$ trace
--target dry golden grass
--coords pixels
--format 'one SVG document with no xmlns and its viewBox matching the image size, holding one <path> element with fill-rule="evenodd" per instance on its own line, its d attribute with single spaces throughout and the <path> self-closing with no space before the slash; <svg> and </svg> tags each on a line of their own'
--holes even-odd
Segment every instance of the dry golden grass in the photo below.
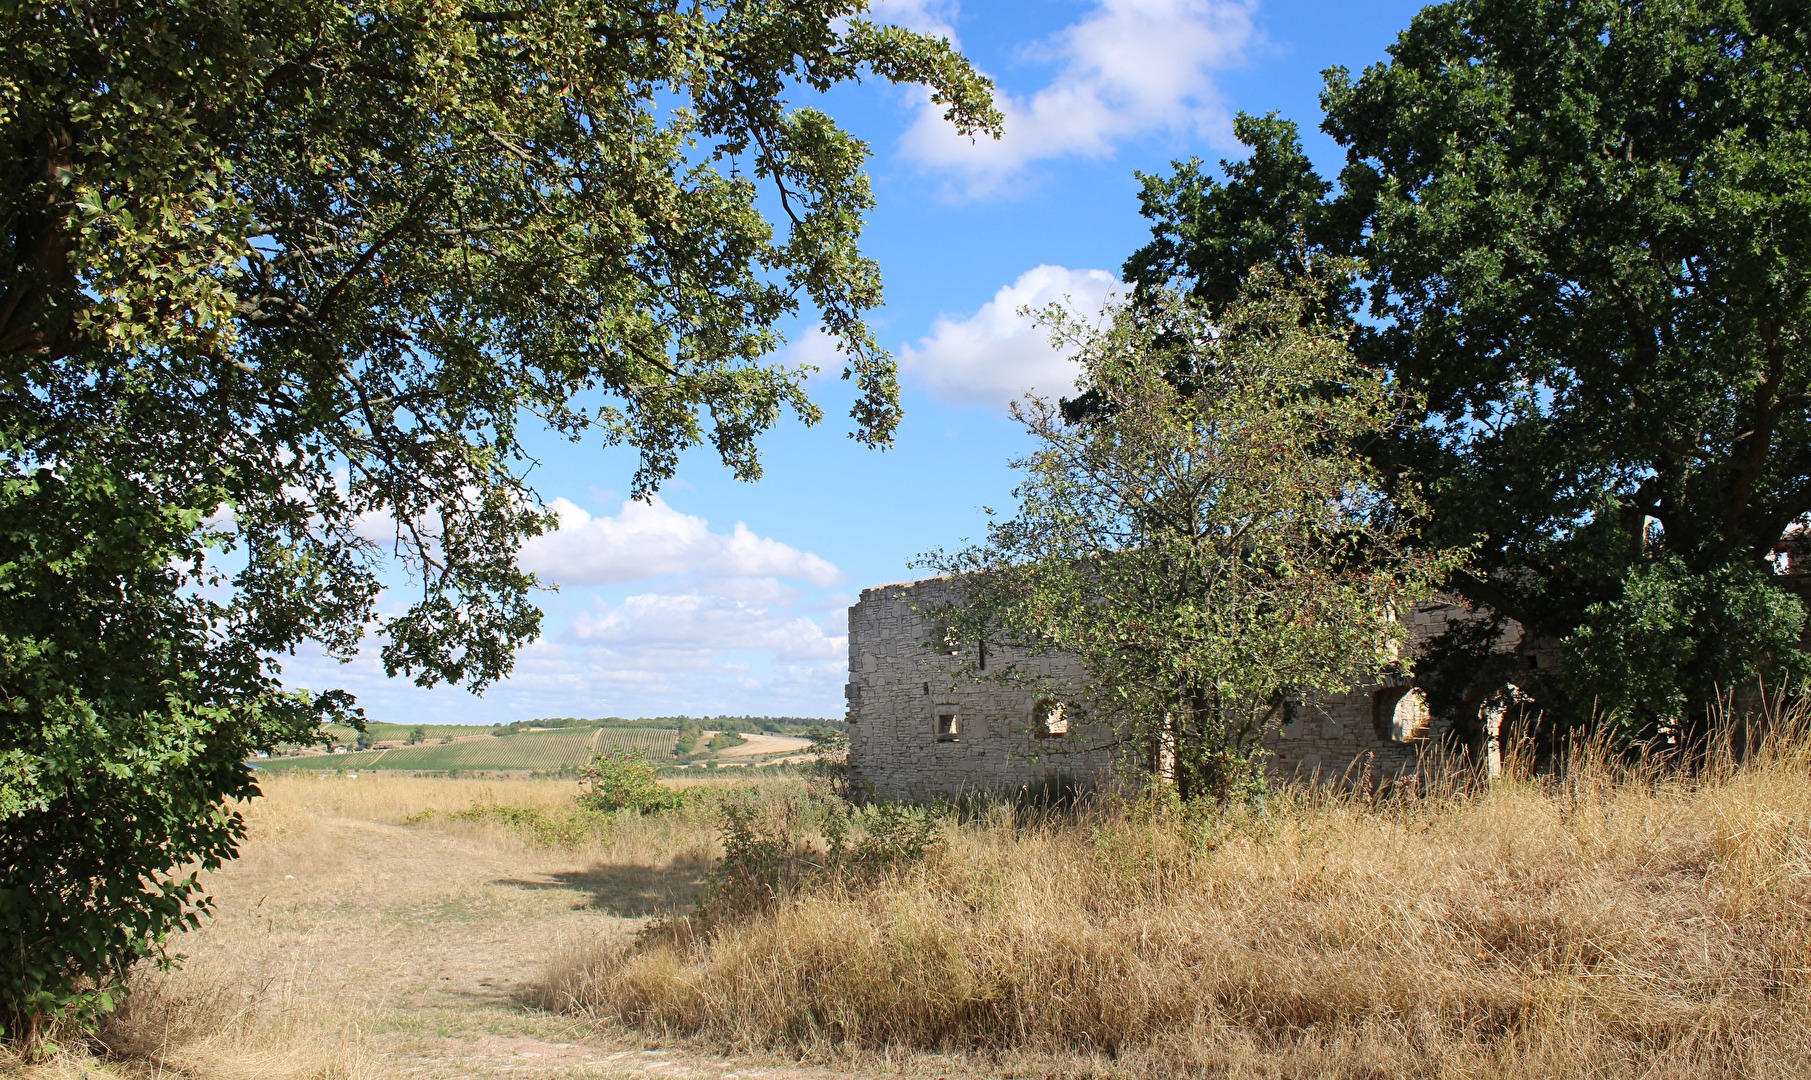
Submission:
<svg viewBox="0 0 1811 1080">
<path fill-rule="evenodd" d="M 359 1041 L 359 1031 L 329 997 L 315 993 L 307 971 L 284 972 L 270 985 L 245 985 L 238 964 L 217 959 L 176 972 L 137 972 L 124 1005 L 102 1028 L 99 1039 L 127 1076 L 203 1076 L 218 1080 L 377 1080 L 387 1073 Z"/>
<path fill-rule="evenodd" d="M 674 1061 L 704 1076 L 748 1067 L 709 1052 L 801 1054 L 858 1075 L 1381 1077 L 1795 1077 L 1811 1074 L 1811 751 L 1802 739 L 1697 781 L 1621 773 L 1597 760 L 1558 780 L 1525 780 L 1440 798 L 1376 804 L 1323 793 L 1287 793 L 1261 815 L 1199 818 L 1122 806 L 1024 825 L 1003 807 L 943 830 L 931 861 L 865 887 L 828 885 L 704 936 L 683 919 L 636 939 L 648 918 L 689 908 L 704 864 L 720 852 L 709 806 L 621 823 L 581 848 L 544 849 L 503 825 L 444 818 L 470 806 L 566 807 L 570 781 L 274 777 L 251 808 L 245 857 L 212 877 L 220 914 L 175 946 L 190 957 L 179 972 L 141 972 L 126 1010 L 106 1027 L 107 1055 L 70 1054 L 34 1067 L 0 1055 L 0 1074 L 38 1080 L 173 1077 L 327 1078 L 660 1075 Z M 696 1043 L 649 1057 L 637 1038 Z M 767 782 L 764 798 L 797 796 L 797 781 Z M 551 1016 L 528 1005 L 559 1000 L 581 1015 Z M 430 807 L 442 813 L 426 825 L 403 824 Z M 767 1060 L 771 1075 L 806 1075 Z"/>
<path fill-rule="evenodd" d="M 479 807 L 526 807 L 557 813 L 572 809 L 577 788 L 573 781 L 553 779 L 453 779 L 366 774 L 354 781 L 341 777 L 294 774 L 262 778 L 266 798 L 253 804 L 268 829 L 286 827 L 279 822 L 337 817 L 395 825 L 409 824 L 427 811 L 434 812 L 434 832 L 460 836 L 493 851 L 524 851 L 537 846 L 532 838 L 505 824 L 486 820 L 462 821 L 450 816 Z M 569 858 L 644 869 L 708 861 L 718 853 L 715 805 L 703 801 L 674 812 L 641 818 L 619 816 L 606 835 L 589 842 L 562 846 L 562 853 Z M 797 780 L 767 779 L 756 784 L 771 798 L 804 786 Z M 675 787 L 746 788 L 752 785 L 747 779 L 704 784 L 670 783 Z"/>
<path fill-rule="evenodd" d="M 548 991 L 583 1012 L 671 1036 L 698 1036 L 733 1049 L 782 1049 L 818 1057 L 933 1050 L 1049 1076 L 1452 1077 L 1803 1077 L 1811 1071 L 1811 751 L 1798 736 L 1773 745 L 1743 768 L 1720 768 L 1695 780 L 1625 772 L 1588 753 L 1565 777 L 1498 783 L 1479 793 L 1372 805 L 1351 795 L 1287 794 L 1261 815 L 1193 822 L 1131 808 L 1096 808 L 1073 820 L 1019 827 L 1004 810 L 979 823 L 946 826 L 944 847 L 930 862 L 866 888 L 824 887 L 707 935 L 678 923 L 667 933 L 570 952 L 555 962 Z"/>
</svg>

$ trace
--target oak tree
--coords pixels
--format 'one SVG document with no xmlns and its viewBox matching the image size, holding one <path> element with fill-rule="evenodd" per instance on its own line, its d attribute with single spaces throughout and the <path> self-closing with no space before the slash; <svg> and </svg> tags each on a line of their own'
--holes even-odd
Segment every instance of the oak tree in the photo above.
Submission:
<svg viewBox="0 0 1811 1080">
<path fill-rule="evenodd" d="M 1552 721 L 1604 720 L 1630 740 L 1699 733 L 1716 692 L 1762 677 L 1776 685 L 1805 673 L 1803 602 L 1771 558 L 1784 533 L 1811 514 L 1811 133 L 1811 22 L 1802 3 L 1755 0 L 1457 0 L 1423 10 L 1380 62 L 1354 79 L 1338 68 L 1327 72 L 1325 128 L 1347 151 L 1337 191 L 1315 174 L 1286 122 L 1244 123 L 1254 154 L 1219 181 L 1190 166 L 1145 187 L 1155 240 L 1127 266 L 1148 287 L 1180 281 L 1210 297 L 1276 249 L 1233 250 L 1221 238 L 1291 226 L 1328 252 L 1361 257 L 1369 268 L 1358 352 L 1427 404 L 1421 421 L 1379 445 L 1371 458 L 1392 481 L 1418 484 L 1431 509 L 1420 532 L 1434 546 L 1479 542 L 1478 556 L 1452 587 L 1565 649 L 1559 679 L 1521 677 Z"/>
<path fill-rule="evenodd" d="M 862 320 L 881 298 L 878 272 L 856 244 L 870 200 L 863 145 L 819 110 L 787 99 L 869 76 L 927 84 L 960 129 L 985 136 L 998 128 L 985 83 L 948 44 L 863 18 L 863 0 L 258 0 L 30 0 L 0 12 L 0 819 L 0 1027 L 29 1041 L 51 1015 L 106 1006 L 111 979 L 206 907 L 195 873 L 231 856 L 243 830 L 232 802 L 256 793 L 246 754 L 355 714 L 344 692 L 304 695 L 284 687 L 281 659 L 307 641 L 347 658 L 373 633 L 391 674 L 482 687 L 501 677 L 540 622 L 516 549 L 553 523 L 527 482 L 526 428 L 629 446 L 639 455 L 632 490 L 651 493 L 688 447 L 706 442 L 739 478 L 760 475 L 757 439 L 787 411 L 815 423 L 802 372 L 773 363 L 780 321 L 808 305 L 838 344 L 856 387 L 855 437 L 884 445 L 899 417 L 892 365 Z M 401 608 L 377 607 L 384 583 L 407 573 Z"/>
</svg>

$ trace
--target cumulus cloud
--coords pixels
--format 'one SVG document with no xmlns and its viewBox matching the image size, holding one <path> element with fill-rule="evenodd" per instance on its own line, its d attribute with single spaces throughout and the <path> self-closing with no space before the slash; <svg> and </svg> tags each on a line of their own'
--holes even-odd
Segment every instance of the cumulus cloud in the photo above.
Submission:
<svg viewBox="0 0 1811 1080">
<path fill-rule="evenodd" d="M 1255 35 L 1250 0 L 1097 0 L 1091 12 L 1030 51 L 1031 57 L 1052 62 L 1057 69 L 1049 84 L 1027 96 L 998 91 L 995 100 L 1006 120 L 1001 140 L 961 137 L 942 117 L 942 110 L 921 91 L 919 113 L 902 140 L 909 157 L 945 175 L 956 174 L 968 195 L 987 195 L 1033 161 L 1070 156 L 1101 157 L 1112 154 L 1120 142 L 1162 132 L 1226 141 L 1231 120 L 1214 81 L 1214 73 L 1239 61 Z"/>
<path fill-rule="evenodd" d="M 646 503 L 626 499 L 617 514 L 598 518 L 566 499 L 557 499 L 551 504 L 559 519 L 558 531 L 531 540 L 521 551 L 521 565 L 554 584 L 591 585 L 628 582 L 680 573 L 694 573 L 713 578 L 768 578 L 803 581 L 820 587 L 840 583 L 842 573 L 827 560 L 774 539 L 757 535 L 740 521 L 728 534 L 712 532 L 705 519 L 675 510 L 657 496 Z"/>
<path fill-rule="evenodd" d="M 846 361 L 835 339 L 819 324 L 814 323 L 793 341 L 788 346 L 780 356 L 780 362 L 788 366 L 816 368 L 816 372 L 808 377 L 814 379 L 830 379 L 839 376 L 845 367 Z"/>
<path fill-rule="evenodd" d="M 840 639 L 824 636 L 839 649 L 834 659 L 823 645 L 792 650 L 812 654 L 801 657 L 756 656 L 752 664 L 681 642 L 645 646 L 637 643 L 576 641 L 569 632 L 528 645 L 519 653 L 515 673 L 479 698 L 454 685 L 424 689 L 402 679 L 386 679 L 375 659 L 342 666 L 308 648 L 284 665 L 291 685 L 322 689 L 334 685 L 355 691 L 371 719 L 413 723 L 494 723 L 538 717 L 742 713 L 828 716 L 841 712 L 845 662 Z M 614 638 L 616 632 L 606 627 L 601 636 Z M 606 623 L 611 613 L 601 613 L 598 623 Z"/>
<path fill-rule="evenodd" d="M 1027 270 L 967 318 L 939 317 L 929 334 L 901 352 L 900 367 L 920 379 L 935 397 L 957 404 L 985 404 L 1001 409 L 1031 391 L 1047 397 L 1073 393 L 1077 367 L 1072 359 L 1049 344 L 1046 331 L 1020 310 L 1036 311 L 1054 303 L 1064 304 L 1085 317 L 1098 313 L 1120 288 L 1119 280 L 1108 271 L 1046 265 Z"/>
<path fill-rule="evenodd" d="M 423 689 L 385 676 L 375 640 L 343 666 L 316 649 L 304 649 L 285 664 L 292 686 L 343 686 L 356 692 L 375 718 L 488 723 L 537 716 L 752 712 L 829 716 L 839 708 L 847 645 L 840 618 L 803 601 L 844 580 L 836 566 L 814 554 L 755 532 L 740 522 L 725 532 L 656 498 L 648 502 L 624 501 L 615 514 L 594 515 L 567 499 L 552 502 L 561 528 L 524 546 L 520 562 L 547 581 L 578 587 L 553 611 L 546 636 L 521 648 L 513 673 L 478 700 L 453 687 Z M 641 582 L 631 589 L 607 588 Z"/>
<path fill-rule="evenodd" d="M 822 625 L 804 616 L 791 616 L 727 597 L 694 592 L 678 594 L 647 593 L 632 596 L 574 620 L 567 629 L 572 641 L 630 651 L 645 657 L 660 656 L 663 666 L 703 664 L 719 652 L 740 650 L 765 652 L 786 660 L 830 660 L 846 653 L 847 636 L 829 634 Z"/>
</svg>

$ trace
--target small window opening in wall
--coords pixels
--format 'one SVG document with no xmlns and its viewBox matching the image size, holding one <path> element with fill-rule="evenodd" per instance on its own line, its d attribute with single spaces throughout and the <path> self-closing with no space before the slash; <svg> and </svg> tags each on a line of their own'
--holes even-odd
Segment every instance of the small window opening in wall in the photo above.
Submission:
<svg viewBox="0 0 1811 1080">
<path fill-rule="evenodd" d="M 988 657 L 987 647 L 984 639 L 977 642 L 978 649 L 977 666 L 978 670 L 986 670 Z"/>
<path fill-rule="evenodd" d="M 936 715 L 935 731 L 937 742 L 960 742 L 960 720 L 956 711 L 940 711 Z"/>
<path fill-rule="evenodd" d="M 936 639 L 941 653 L 946 656 L 956 656 L 960 654 L 962 645 L 960 637 L 954 627 L 945 625 L 938 628 Z"/>
<path fill-rule="evenodd" d="M 1402 743 L 1418 741 L 1427 737 L 1431 719 L 1425 697 L 1419 689 L 1406 686 L 1396 686 L 1379 689 L 1373 697 L 1373 718 L 1376 735 L 1380 740 Z"/>
<path fill-rule="evenodd" d="M 1040 739 L 1064 739 L 1070 730 L 1063 703 L 1046 699 L 1038 702 L 1034 708 L 1034 737 Z"/>
</svg>

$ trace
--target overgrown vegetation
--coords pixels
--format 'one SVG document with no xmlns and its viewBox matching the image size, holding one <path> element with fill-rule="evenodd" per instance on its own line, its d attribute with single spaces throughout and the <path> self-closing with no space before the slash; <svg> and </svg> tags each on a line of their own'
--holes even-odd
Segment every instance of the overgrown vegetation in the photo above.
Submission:
<svg viewBox="0 0 1811 1080">
<path fill-rule="evenodd" d="M 593 755 L 579 773 L 580 791 L 577 800 L 582 807 L 604 812 L 627 811 L 639 814 L 652 813 L 675 808 L 684 802 L 684 793 L 666 787 L 660 781 L 655 767 L 645 754 L 633 751 L 605 751 Z"/>
<path fill-rule="evenodd" d="M 721 859 L 712 866 L 694 918 L 677 919 L 651 929 L 650 935 L 687 937 L 702 930 L 708 933 L 826 889 L 846 888 L 874 882 L 889 872 L 922 863 L 938 843 L 938 817 L 927 809 L 886 802 L 861 808 L 822 795 L 785 799 L 744 795 L 730 797 L 722 803 Z"/>
<path fill-rule="evenodd" d="M 1575 745 L 1561 773 L 1532 776 L 1518 757 L 1506 781 L 1377 792 L 1285 789 L 1260 809 L 1156 801 L 1092 802 L 1065 814 L 1023 815 L 1003 803 L 964 822 L 867 810 L 868 840 L 837 848 L 835 817 L 802 808 L 759 806 L 733 812 L 702 920 L 678 920 L 627 948 L 613 946 L 570 958 L 551 976 L 549 998 L 588 1015 L 739 1050 L 774 1049 L 830 1060 L 919 1051 L 957 1054 L 980 1073 L 1013 1065 L 1032 1075 L 1087 1077 L 1605 1077 L 1781 1078 L 1802 1076 L 1811 1059 L 1803 1034 L 1811 1012 L 1811 717 L 1802 706 L 1739 763 L 1727 751 L 1696 770 L 1627 762 L 1600 743 Z"/>
</svg>

